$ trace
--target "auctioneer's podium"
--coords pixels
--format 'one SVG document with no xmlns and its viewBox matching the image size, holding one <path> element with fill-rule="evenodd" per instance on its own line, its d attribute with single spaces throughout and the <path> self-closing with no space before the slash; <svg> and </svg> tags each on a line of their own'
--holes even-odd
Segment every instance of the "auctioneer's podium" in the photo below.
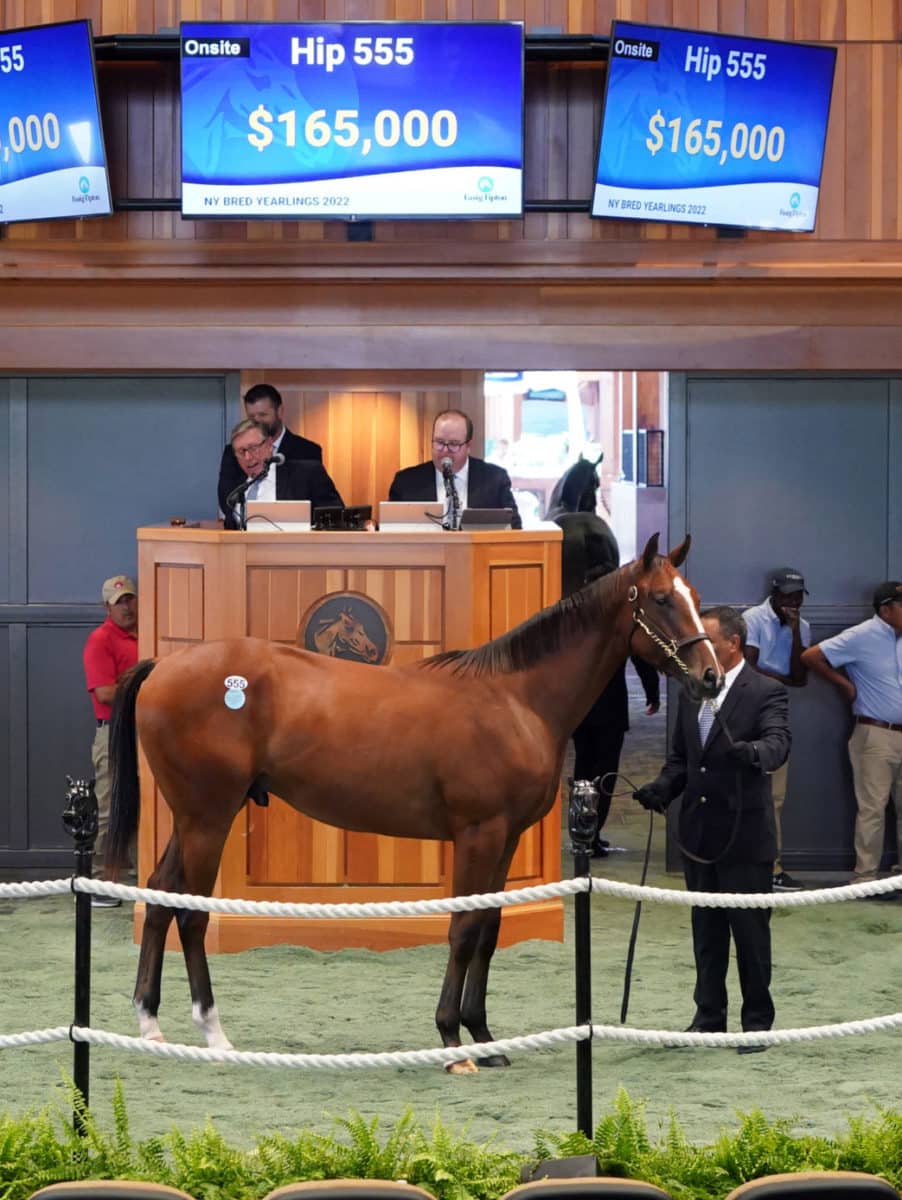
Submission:
<svg viewBox="0 0 902 1200">
<path fill-rule="evenodd" d="M 357 644 L 362 655 L 372 656 L 374 644 L 391 642 L 391 662 L 406 663 L 449 649 L 470 648 L 498 636 L 560 597 L 560 530 L 482 532 L 225 532 L 220 528 L 160 527 L 138 529 L 140 658 L 163 656 L 191 643 L 248 635 L 293 644 L 319 630 L 326 634 L 326 618 L 315 619 L 323 599 L 340 592 L 321 609 L 348 607 L 384 614 L 388 621 Z M 273 796 L 267 809 L 248 802 L 237 818 L 227 842 L 214 895 L 274 901 L 333 903 L 439 898 L 451 895 L 451 844 L 347 832 L 306 818 Z M 206 946 L 211 953 L 286 942 L 328 950 L 351 946 L 384 949 L 446 940 L 448 915 L 366 920 L 310 920 L 211 914 Z M 509 889 L 557 881 L 560 876 L 560 815 L 558 806 L 522 836 L 509 874 Z M 142 806 L 139 833 L 139 880 L 146 881 L 172 832 L 169 811 L 141 757 Z M 560 899 L 504 909 L 500 944 L 536 937 L 561 940 L 564 931 Z M 143 905 L 136 905 L 136 936 L 143 922 Z M 348 754 L 353 754 L 353 733 L 349 731 Z"/>
</svg>

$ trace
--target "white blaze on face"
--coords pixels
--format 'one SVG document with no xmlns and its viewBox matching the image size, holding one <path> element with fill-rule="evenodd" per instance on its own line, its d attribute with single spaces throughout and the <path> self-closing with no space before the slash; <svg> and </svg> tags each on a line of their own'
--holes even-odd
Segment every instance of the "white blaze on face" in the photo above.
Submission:
<svg viewBox="0 0 902 1200">
<path fill-rule="evenodd" d="M 680 576 L 675 576 L 674 581 L 674 591 L 683 598 L 688 609 L 697 632 L 707 639 L 702 643 L 703 648 L 710 655 L 718 680 L 722 677 L 723 672 L 718 662 L 712 646 L 702 623 L 694 602 L 691 592 L 687 584 Z"/>
</svg>

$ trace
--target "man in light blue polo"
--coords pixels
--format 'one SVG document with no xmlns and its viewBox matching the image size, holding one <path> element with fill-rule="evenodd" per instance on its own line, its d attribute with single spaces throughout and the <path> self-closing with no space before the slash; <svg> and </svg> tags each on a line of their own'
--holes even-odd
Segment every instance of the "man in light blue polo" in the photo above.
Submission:
<svg viewBox="0 0 902 1200">
<path fill-rule="evenodd" d="M 811 643 L 810 624 L 799 615 L 806 591 L 802 574 L 793 567 L 782 567 L 771 573 L 770 592 L 763 602 L 742 612 L 747 626 L 747 640 L 744 654 L 749 664 L 761 673 L 776 679 L 788 687 L 803 687 L 807 680 L 807 670 L 801 660 L 802 651 Z M 786 797 L 789 759 L 771 775 L 778 854 L 774 864 L 773 888 L 777 891 L 801 890 L 802 885 L 784 870 L 780 857 L 782 849 L 782 811 Z"/>
<path fill-rule="evenodd" d="M 848 745 L 854 779 L 857 805 L 855 832 L 856 861 L 852 883 L 877 878 L 884 841 L 885 810 L 892 794 L 897 812 L 897 864 L 902 864 L 902 820 L 898 819 L 902 802 L 902 581 L 888 579 L 876 588 L 873 598 L 874 616 L 802 652 L 802 663 L 835 685 L 851 704 L 856 722 Z"/>
</svg>

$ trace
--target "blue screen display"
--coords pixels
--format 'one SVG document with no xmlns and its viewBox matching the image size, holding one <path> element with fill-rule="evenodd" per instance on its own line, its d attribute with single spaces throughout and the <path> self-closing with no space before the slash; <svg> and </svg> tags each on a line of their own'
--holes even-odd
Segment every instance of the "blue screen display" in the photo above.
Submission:
<svg viewBox="0 0 902 1200">
<path fill-rule="evenodd" d="M 613 24 L 592 216 L 622 219 L 656 220 L 802 231 L 814 229 L 836 54 L 832 48 L 619 22 Z"/>
<path fill-rule="evenodd" d="M 522 214 L 524 28 L 520 22 L 371 22 L 278 24 L 185 22 L 181 27 L 182 145 L 182 210 L 185 215 L 214 217 L 335 218 L 462 216 L 500 218 Z"/>
<path fill-rule="evenodd" d="M 98 102 L 90 21 L 74 22 L 0 32 L 0 223 L 109 214 L 112 210 Z"/>
</svg>

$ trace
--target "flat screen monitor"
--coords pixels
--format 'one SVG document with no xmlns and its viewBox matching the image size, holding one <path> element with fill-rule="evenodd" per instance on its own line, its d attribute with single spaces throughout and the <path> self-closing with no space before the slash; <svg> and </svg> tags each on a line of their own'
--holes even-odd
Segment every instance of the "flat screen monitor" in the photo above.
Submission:
<svg viewBox="0 0 902 1200">
<path fill-rule="evenodd" d="M 465 508 L 461 515 L 461 528 L 474 531 L 481 530 L 502 530 L 510 528 L 513 512 L 511 508 L 488 509 L 484 508 Z"/>
<path fill-rule="evenodd" d="M 277 500 L 275 501 L 248 501 L 246 511 L 248 530 L 261 531 L 271 530 L 296 531 L 309 530 L 311 526 L 311 502 L 307 500 Z"/>
<path fill-rule="evenodd" d="M 91 25 L 87 19 L 0 32 L 0 223 L 111 214 L 112 207 L 98 100 Z"/>
<path fill-rule="evenodd" d="M 836 56 L 833 48 L 614 21 L 612 30 L 592 211 L 594 217 L 716 225 L 809 232 L 814 229 Z"/>
<path fill-rule="evenodd" d="M 522 216 L 524 36 L 521 22 L 358 22 L 289 24 L 184 22 L 181 26 L 182 214 L 192 217 L 355 219 L 378 218 L 503 217 Z"/>
</svg>

